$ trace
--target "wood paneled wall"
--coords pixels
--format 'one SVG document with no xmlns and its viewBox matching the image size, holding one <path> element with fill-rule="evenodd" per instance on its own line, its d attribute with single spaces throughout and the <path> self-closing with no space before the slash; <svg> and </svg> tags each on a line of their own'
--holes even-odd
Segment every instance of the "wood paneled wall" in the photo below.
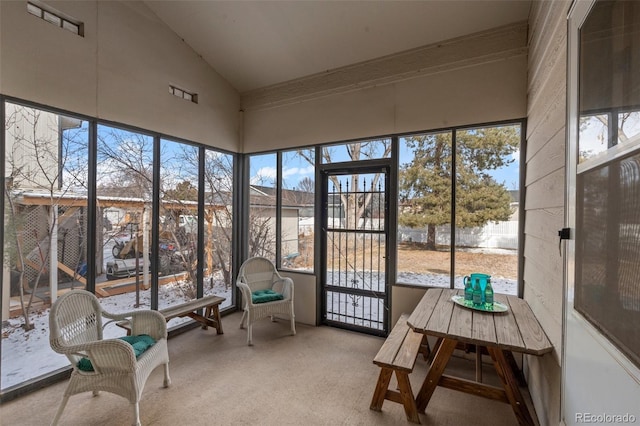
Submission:
<svg viewBox="0 0 640 426">
<path fill-rule="evenodd" d="M 529 34 L 527 132 L 526 173 L 524 295 L 555 347 L 554 353 L 541 357 L 526 357 L 525 362 L 529 386 L 540 423 L 556 425 L 560 418 L 563 282 L 563 260 L 559 249 L 557 231 L 564 226 L 565 164 L 567 33 L 566 17 L 571 1 L 551 1 L 534 1 L 529 19 Z"/>
</svg>

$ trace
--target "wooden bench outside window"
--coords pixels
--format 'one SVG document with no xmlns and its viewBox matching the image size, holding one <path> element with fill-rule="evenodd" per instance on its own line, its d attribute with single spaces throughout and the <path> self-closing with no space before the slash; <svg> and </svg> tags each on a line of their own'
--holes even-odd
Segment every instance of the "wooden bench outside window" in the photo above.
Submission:
<svg viewBox="0 0 640 426">
<path fill-rule="evenodd" d="M 384 400 L 389 400 L 403 405 L 408 421 L 420 424 L 416 403 L 409 380 L 409 375 L 413 370 L 418 355 L 422 350 L 424 336 L 413 331 L 407 323 L 408 314 L 403 314 L 399 319 L 374 359 L 374 364 L 379 365 L 381 369 L 372 400 L 370 410 L 381 411 Z M 398 391 L 388 389 L 391 377 L 395 371 L 398 385 Z"/>
<path fill-rule="evenodd" d="M 219 309 L 219 305 L 226 299 L 219 296 L 210 295 L 199 299 L 195 299 L 181 304 L 168 307 L 159 311 L 165 318 L 167 322 L 173 318 L 182 317 L 189 317 L 202 324 L 202 329 L 206 329 L 210 326 L 216 329 L 217 334 L 223 334 Z M 130 321 L 120 321 L 115 324 L 127 330 L 127 335 L 131 334 Z M 197 313 L 204 308 L 204 315 Z"/>
</svg>

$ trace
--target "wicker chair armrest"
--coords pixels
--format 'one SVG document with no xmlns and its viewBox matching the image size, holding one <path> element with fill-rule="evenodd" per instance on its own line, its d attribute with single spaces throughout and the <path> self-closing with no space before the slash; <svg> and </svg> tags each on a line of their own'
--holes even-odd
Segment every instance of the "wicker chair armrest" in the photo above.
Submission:
<svg viewBox="0 0 640 426">
<path fill-rule="evenodd" d="M 280 275 L 279 279 L 275 280 L 272 285 L 272 289 L 277 292 L 282 293 L 285 299 L 289 299 L 293 298 L 293 289 L 294 287 L 292 279 L 287 277 L 281 277 Z"/>
<path fill-rule="evenodd" d="M 133 347 L 125 341 L 118 339 L 107 339 L 70 346 L 53 348 L 56 352 L 77 357 L 79 360 L 82 356 L 89 358 L 94 368 L 95 372 L 114 371 L 118 371 L 131 372 L 135 367 L 136 359 Z"/>
<path fill-rule="evenodd" d="M 240 289 L 242 294 L 243 302 L 247 305 L 253 306 L 252 299 L 252 291 L 248 284 L 241 280 L 237 280 L 236 286 Z"/>
<path fill-rule="evenodd" d="M 110 313 L 103 311 L 103 315 L 108 318 L 118 321 L 125 320 L 129 320 L 131 324 L 131 335 L 137 335 L 146 334 L 157 340 L 168 337 L 166 321 L 164 317 L 160 312 L 152 310 L 140 310 L 121 313 Z"/>
</svg>

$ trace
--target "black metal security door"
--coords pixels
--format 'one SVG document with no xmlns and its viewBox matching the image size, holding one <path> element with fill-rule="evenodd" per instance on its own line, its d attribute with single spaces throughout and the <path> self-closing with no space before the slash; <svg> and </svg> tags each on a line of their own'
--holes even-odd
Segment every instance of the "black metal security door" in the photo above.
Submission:
<svg viewBox="0 0 640 426">
<path fill-rule="evenodd" d="M 350 169 L 346 171 L 322 171 L 323 202 L 322 263 L 322 288 L 323 320 L 325 324 L 351 329 L 378 335 L 386 335 L 389 297 L 387 254 L 388 228 L 387 224 L 389 173 L 388 168 L 366 169 Z"/>
</svg>

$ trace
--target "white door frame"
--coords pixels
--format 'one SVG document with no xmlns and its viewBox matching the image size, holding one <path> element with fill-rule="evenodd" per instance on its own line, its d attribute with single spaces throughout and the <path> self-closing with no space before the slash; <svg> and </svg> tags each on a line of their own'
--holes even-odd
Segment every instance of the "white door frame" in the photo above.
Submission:
<svg viewBox="0 0 640 426">
<path fill-rule="evenodd" d="M 579 29 L 584 22 L 596 0 L 579 0 L 574 2 L 569 12 L 568 21 L 567 116 L 565 222 L 572 232 L 571 239 L 566 241 L 564 276 L 565 294 L 563 307 L 562 396 L 561 408 L 562 422 L 569 425 L 589 423 L 623 423 L 624 418 L 613 417 L 627 415 L 627 421 L 634 415 L 633 422 L 640 422 L 640 370 L 599 331 L 578 312 L 574 308 L 575 258 L 576 193 L 578 114 Z"/>
</svg>

